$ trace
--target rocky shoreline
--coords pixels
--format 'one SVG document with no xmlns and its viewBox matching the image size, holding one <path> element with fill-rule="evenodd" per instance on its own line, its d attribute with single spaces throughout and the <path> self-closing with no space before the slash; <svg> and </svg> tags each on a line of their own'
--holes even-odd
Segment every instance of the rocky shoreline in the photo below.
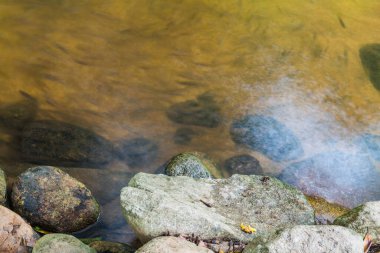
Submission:
<svg viewBox="0 0 380 253">
<path fill-rule="evenodd" d="M 124 217 L 143 245 L 137 249 L 122 243 L 102 241 L 97 238 L 82 241 L 70 234 L 88 227 L 96 223 L 101 211 L 98 202 L 86 186 L 59 168 L 46 166 L 33 167 L 21 173 L 13 184 L 9 200 L 6 199 L 6 182 L 5 173 L 0 169 L 0 202 L 5 206 L 0 206 L 0 224 L 1 252 L 31 252 L 35 253 L 72 252 L 84 253 L 107 252 L 115 253 L 134 252 L 140 253 L 179 252 L 221 253 L 232 252 L 254 253 L 269 252 L 363 252 L 366 241 L 362 238 L 370 238 L 373 245 L 380 242 L 380 201 L 368 202 L 351 210 L 340 209 L 340 217 L 330 217 L 329 225 L 323 225 L 316 217 L 316 205 L 299 190 L 273 177 L 258 175 L 245 175 L 235 174 L 228 178 L 222 179 L 215 178 L 216 168 L 205 155 L 195 152 L 180 154 L 172 158 L 165 166 L 162 174 L 137 173 L 121 191 L 120 200 Z"/>
</svg>

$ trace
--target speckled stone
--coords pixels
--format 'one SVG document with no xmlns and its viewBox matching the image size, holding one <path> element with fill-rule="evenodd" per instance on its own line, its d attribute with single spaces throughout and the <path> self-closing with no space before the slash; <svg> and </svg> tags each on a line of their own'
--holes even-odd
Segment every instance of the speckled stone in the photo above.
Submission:
<svg viewBox="0 0 380 253">
<path fill-rule="evenodd" d="M 87 187 L 58 168 L 46 166 L 42 166 L 29 169 L 19 176 L 13 186 L 11 198 L 14 210 L 29 221 L 34 226 L 38 226 L 45 230 L 53 232 L 73 232 L 83 229 L 97 221 L 100 212 L 99 205 Z"/>
</svg>

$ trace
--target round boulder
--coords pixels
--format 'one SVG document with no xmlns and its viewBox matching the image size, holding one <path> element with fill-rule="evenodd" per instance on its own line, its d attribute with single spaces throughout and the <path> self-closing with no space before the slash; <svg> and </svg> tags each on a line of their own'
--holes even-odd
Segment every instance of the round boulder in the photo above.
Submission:
<svg viewBox="0 0 380 253">
<path fill-rule="evenodd" d="M 32 167 L 20 175 L 13 186 L 11 198 L 14 210 L 29 221 L 34 226 L 38 226 L 45 230 L 53 232 L 73 232 L 83 229 L 96 222 L 100 213 L 99 205 L 87 187 L 58 168 L 46 166 Z"/>
<path fill-rule="evenodd" d="M 58 253 L 56 252 L 65 253 L 96 253 L 96 250 L 90 247 L 83 243 L 78 239 L 73 236 L 64 234 L 49 234 L 44 236 L 39 240 L 37 242 L 32 252 L 35 253 Z"/>
</svg>

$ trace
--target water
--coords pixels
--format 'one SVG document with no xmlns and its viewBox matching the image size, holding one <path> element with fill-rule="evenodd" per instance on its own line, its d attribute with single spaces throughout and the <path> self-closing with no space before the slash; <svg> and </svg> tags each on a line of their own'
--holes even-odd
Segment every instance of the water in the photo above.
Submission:
<svg viewBox="0 0 380 253">
<path fill-rule="evenodd" d="M 142 166 L 129 166 L 125 161 L 114 159 L 102 169 L 72 168 L 66 170 L 87 184 L 100 200 L 108 216 L 118 204 L 118 191 L 134 173 L 140 171 L 153 172 L 173 155 L 183 151 L 195 150 L 207 153 L 220 165 L 229 157 L 239 154 L 251 154 L 260 160 L 266 174 L 276 175 L 292 162 L 276 163 L 259 153 L 237 145 L 230 138 L 229 130 L 232 120 L 250 113 L 258 113 L 272 116 L 289 127 L 302 142 L 305 154 L 296 161 L 302 160 L 323 152 L 340 151 L 351 154 L 360 152 L 355 139 L 363 133 L 380 134 L 379 111 L 380 95 L 369 80 L 360 62 L 359 49 L 366 43 L 380 43 L 380 2 L 375 0 L 338 0 L 334 1 L 298 0 L 237 0 L 233 1 L 199 0 L 165 1 L 161 0 L 111 1 L 78 1 L 62 0 L 40 1 L 23 0 L 15 1 L 0 0 L 0 118 L 8 119 L 7 113 L 29 120 L 54 120 L 68 122 L 88 129 L 116 144 L 119 140 L 145 137 L 158 145 L 157 155 Z M 189 144 L 174 143 L 174 134 L 181 125 L 168 119 L 166 111 L 173 104 L 193 99 L 204 93 L 211 94 L 222 115 L 221 125 L 214 128 L 189 126 L 196 133 Z M 30 165 L 23 163 L 18 150 L 18 140 L 22 127 L 2 123 L 0 130 L 0 155 L 2 166 L 11 178 Z M 118 213 L 104 225 L 93 228 L 88 235 L 129 242 L 134 238 Z M 355 196 L 357 200 L 380 199 L 380 194 L 367 191 L 365 185 L 372 180 L 358 165 L 350 173 L 349 184 L 362 186 Z M 332 167 L 327 177 L 339 179 L 342 175 Z M 313 176 L 307 180 L 313 184 Z"/>
</svg>

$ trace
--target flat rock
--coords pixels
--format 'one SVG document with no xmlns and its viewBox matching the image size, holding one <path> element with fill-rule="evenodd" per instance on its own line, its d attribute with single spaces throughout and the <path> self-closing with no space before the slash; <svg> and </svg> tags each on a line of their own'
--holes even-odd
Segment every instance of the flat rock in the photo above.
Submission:
<svg viewBox="0 0 380 253">
<path fill-rule="evenodd" d="M 299 224 L 314 224 L 314 211 L 302 193 L 294 188 L 289 186 L 274 178 L 251 175 L 234 175 L 227 179 L 197 179 L 181 176 L 173 177 L 143 173 L 139 173 L 132 178 L 127 187 L 123 188 L 121 194 L 121 203 L 124 215 L 127 221 L 141 241 L 145 242 L 162 235 L 180 235 L 187 237 L 194 235 L 205 241 L 217 239 L 222 242 L 226 240 L 236 240 L 245 243 L 262 234 L 267 233 L 282 227 L 291 226 Z M 255 227 L 257 232 L 253 234 L 243 232 L 240 227 L 241 223 Z"/>
<path fill-rule="evenodd" d="M 374 241 L 380 242 L 380 201 L 375 201 L 371 202 L 368 202 L 351 210 L 345 214 L 335 219 L 334 224 L 350 228 L 361 234 L 363 237 L 368 232 L 371 236 Z"/>
<path fill-rule="evenodd" d="M 102 137 L 87 129 L 74 125 L 57 121 L 36 121 L 25 126 L 22 135 L 21 149 L 22 157 L 25 161 L 41 164 L 45 164 L 61 166 L 76 166 L 78 167 L 91 165 L 92 166 L 98 166 L 103 165 L 111 161 L 113 157 L 113 148 L 111 143 Z"/>
<path fill-rule="evenodd" d="M 82 242 L 78 239 L 73 236 L 65 234 L 48 234 L 39 239 L 35 245 L 32 252 L 35 253 L 92 253 L 97 253 L 95 249 L 93 249 Z"/>
<path fill-rule="evenodd" d="M 194 100 L 190 100 L 175 104 L 168 108 L 167 113 L 168 118 L 174 122 L 189 125 L 194 125 L 212 128 L 214 128 L 220 125 L 222 118 L 219 106 L 216 104 L 212 95 L 208 93 L 205 93 L 197 97 L 198 98 Z"/>
<path fill-rule="evenodd" d="M 247 115 L 233 122 L 230 128 L 230 133 L 232 138 L 235 143 L 244 145 L 253 150 L 263 154 L 272 160 L 277 162 L 290 160 L 298 158 L 303 155 L 303 149 L 300 142 L 290 129 L 283 124 L 271 117 L 262 115 Z"/>
<path fill-rule="evenodd" d="M 17 214 L 5 207 L 1 206 L 0 207 L 0 252 L 13 253 L 27 253 L 28 249 L 32 248 L 35 244 L 39 237 L 39 236 L 28 223 L 27 223 Z"/>
<path fill-rule="evenodd" d="M 362 64 L 368 75 L 370 80 L 376 89 L 380 90 L 380 44 L 378 43 L 374 43 L 372 44 L 368 44 L 361 47 L 359 51 L 360 56 Z"/>
<path fill-rule="evenodd" d="M 353 230 L 338 226 L 326 225 L 310 226 L 301 225 L 281 230 L 267 237 L 260 237 L 251 242 L 244 250 L 243 253 L 304 253 L 335 252 L 356 253 L 363 252 L 363 238 Z"/>
<path fill-rule="evenodd" d="M 137 250 L 136 253 L 178 253 L 178 252 L 185 253 L 212 253 L 214 252 L 204 247 L 198 246 L 182 238 L 170 236 L 165 236 L 163 237 L 158 237 L 150 241 L 146 244 Z"/>
<path fill-rule="evenodd" d="M 5 174 L 3 170 L 1 168 L 0 171 L 0 205 L 4 205 L 6 202 L 6 193 L 7 187 Z"/>
<path fill-rule="evenodd" d="M 294 163 L 283 170 L 279 176 L 280 180 L 295 186 L 307 195 L 316 196 L 323 198 L 329 202 L 339 204 L 351 208 L 361 204 L 364 202 L 378 199 L 380 196 L 380 174 L 371 162 L 366 155 L 356 154 L 348 154 L 336 151 L 332 152 L 319 154 L 303 161 Z"/>
<path fill-rule="evenodd" d="M 38 226 L 45 230 L 52 232 L 74 232 L 83 229 L 97 221 L 100 212 L 99 205 L 87 187 L 58 168 L 46 166 L 41 166 L 28 169 L 19 176 L 13 186 L 11 197 L 12 203 L 14 210 L 29 221 L 34 226 Z"/>
</svg>

